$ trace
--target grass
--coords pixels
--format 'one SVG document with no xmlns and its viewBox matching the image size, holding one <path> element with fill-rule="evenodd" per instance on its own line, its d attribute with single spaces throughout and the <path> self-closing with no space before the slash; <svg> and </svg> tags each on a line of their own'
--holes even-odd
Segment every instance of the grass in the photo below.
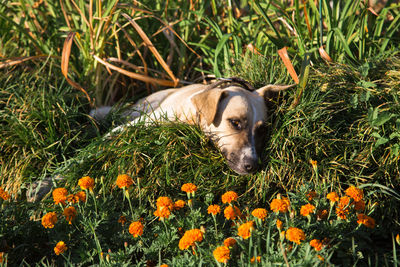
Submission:
<svg viewBox="0 0 400 267">
<path fill-rule="evenodd" d="M 99 7 L 98 2 L 68 1 L 35 3 L 31 0 L 0 4 L 1 59 L 0 88 L 0 171 L 2 188 L 11 194 L 13 200 L 1 201 L 0 250 L 8 265 L 145 265 L 218 265 L 212 253 L 230 235 L 239 242 L 230 252 L 232 266 L 247 266 L 252 257 L 261 256 L 260 266 L 281 265 L 341 265 L 392 266 L 398 264 L 399 246 L 395 241 L 399 231 L 399 139 L 400 135 L 398 29 L 399 5 L 390 3 L 376 16 L 363 2 L 342 3 L 321 1 L 321 9 L 310 2 L 294 1 L 293 7 L 277 1 L 241 3 L 236 1 L 161 2 L 127 4 L 112 0 Z M 270 101 L 269 134 L 262 157 L 263 169 L 254 175 L 238 176 L 227 167 L 222 156 L 198 128 L 175 123 L 133 127 L 111 138 L 103 138 L 104 134 L 124 119 L 117 112 L 98 125 L 87 115 L 94 103 L 98 104 L 130 101 L 157 89 L 164 82 L 192 80 L 205 74 L 242 77 L 258 87 L 268 83 L 288 84 L 293 81 L 277 52 L 284 47 L 300 79 L 302 94 L 291 90 Z M 87 202 L 67 205 L 77 208 L 77 216 L 70 226 L 62 214 L 64 207 L 53 203 L 51 195 L 37 203 L 28 203 L 25 196 L 29 183 L 57 175 L 63 176 L 66 180 L 53 183 L 74 193 L 78 191 L 77 181 L 85 175 L 95 178 L 94 194 L 87 191 Z M 353 208 L 347 220 L 338 220 L 334 209 L 329 220 L 318 220 L 315 213 L 308 219 L 299 214 L 301 206 L 310 203 L 321 209 L 331 209 L 325 195 L 332 191 L 342 194 L 351 184 L 363 189 L 366 208 L 365 213 L 376 220 L 376 228 L 370 229 L 357 223 L 357 216 Z M 189 201 L 180 188 L 187 181 L 198 186 L 192 207 L 187 206 L 163 222 L 154 217 L 157 197 L 163 196 Z M 220 213 L 215 220 L 205 209 L 214 202 L 224 207 L 219 198 L 229 189 L 239 193 L 238 206 L 245 216 L 232 225 Z M 248 220 L 257 220 L 250 214 L 254 208 L 266 208 L 269 212 L 265 222 L 257 222 L 251 239 L 243 239 L 237 235 L 237 227 Z M 195 253 L 177 248 L 184 231 L 194 228 L 205 229 L 204 240 L 198 243 Z M 299 245 L 281 237 L 275 224 L 278 217 L 284 222 L 284 229 L 297 226 L 305 231 L 306 239 Z M 270 209 L 270 202 L 280 196 L 289 196 L 292 211 L 286 214 L 275 214 Z M 124 172 L 134 178 L 134 186 L 129 189 L 129 198 L 115 184 L 116 177 Z M 59 219 L 54 228 L 46 229 L 40 224 L 43 214 L 56 211 Z M 129 232 L 129 224 L 141 218 L 145 227 L 143 236 L 135 239 Z M 308 243 L 314 238 L 322 239 L 327 236 L 331 244 L 318 253 Z M 52 249 L 62 239 L 69 249 L 58 257 Z M 75 32 L 66 43 L 72 50 L 62 47 L 68 32 Z M 315 190 L 318 196 L 310 202 L 305 196 Z M 125 226 L 117 222 L 121 214 L 127 218 Z M 97 58 L 117 67 L 108 69 Z M 331 60 L 319 52 L 322 45 Z M 132 73 L 140 74 L 140 79 L 128 78 Z M 174 32 L 164 31 L 170 24 Z M 317 254 L 326 258 L 322 263 Z M 250 43 L 258 52 L 248 48 Z M 89 100 L 81 89 L 89 94 Z"/>
</svg>

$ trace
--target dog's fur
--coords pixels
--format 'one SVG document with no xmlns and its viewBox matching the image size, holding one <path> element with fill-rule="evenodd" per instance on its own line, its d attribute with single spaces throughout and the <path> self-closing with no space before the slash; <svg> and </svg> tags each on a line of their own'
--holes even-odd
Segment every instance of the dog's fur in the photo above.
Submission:
<svg viewBox="0 0 400 267">
<path fill-rule="evenodd" d="M 263 147 L 266 129 L 265 124 L 267 113 L 265 97 L 268 92 L 277 92 L 293 86 L 268 85 L 253 91 L 247 90 L 244 85 L 231 84 L 225 87 L 220 87 L 223 82 L 218 82 L 210 85 L 195 84 L 176 89 L 163 90 L 150 95 L 136 103 L 132 111 L 125 114 L 129 116 L 131 121 L 112 130 L 112 133 L 136 124 L 139 120 L 144 120 L 147 124 L 153 121 L 176 120 L 190 124 L 197 124 L 214 142 L 224 155 L 230 168 L 239 174 L 246 174 L 254 172 L 258 169 L 259 156 Z M 101 107 L 91 112 L 92 116 L 97 119 L 103 117 L 110 111 L 112 107 Z M 144 113 L 148 115 L 141 116 Z"/>
</svg>

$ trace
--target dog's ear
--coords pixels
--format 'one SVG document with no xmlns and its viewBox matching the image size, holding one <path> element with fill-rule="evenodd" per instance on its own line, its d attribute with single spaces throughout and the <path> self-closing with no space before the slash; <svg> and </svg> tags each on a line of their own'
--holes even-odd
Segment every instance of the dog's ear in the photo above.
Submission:
<svg viewBox="0 0 400 267">
<path fill-rule="evenodd" d="M 267 85 L 256 90 L 256 93 L 262 97 L 268 97 L 269 95 L 269 93 L 276 93 L 293 87 L 297 85 L 296 84 L 290 85 L 277 85 L 269 84 L 271 85 Z"/>
<path fill-rule="evenodd" d="M 223 90 L 216 88 L 215 89 L 211 89 L 205 90 L 203 92 L 193 95 L 192 99 L 191 100 L 197 111 L 206 121 L 208 126 L 209 125 L 213 122 L 218 109 L 218 105 L 220 101 L 227 94 Z"/>
</svg>

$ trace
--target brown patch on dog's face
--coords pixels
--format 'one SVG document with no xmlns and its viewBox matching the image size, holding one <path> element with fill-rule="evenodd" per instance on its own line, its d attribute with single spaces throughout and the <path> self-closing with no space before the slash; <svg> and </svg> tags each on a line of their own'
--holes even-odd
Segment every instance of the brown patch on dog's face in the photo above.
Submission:
<svg viewBox="0 0 400 267">
<path fill-rule="evenodd" d="M 220 99 L 216 113 L 213 122 L 210 126 L 203 127 L 220 149 L 225 157 L 230 168 L 239 174 L 247 174 L 255 172 L 258 168 L 259 156 L 262 150 L 264 144 L 266 111 L 264 100 L 257 92 L 250 92 L 238 87 L 229 87 L 224 90 L 224 97 Z"/>
</svg>

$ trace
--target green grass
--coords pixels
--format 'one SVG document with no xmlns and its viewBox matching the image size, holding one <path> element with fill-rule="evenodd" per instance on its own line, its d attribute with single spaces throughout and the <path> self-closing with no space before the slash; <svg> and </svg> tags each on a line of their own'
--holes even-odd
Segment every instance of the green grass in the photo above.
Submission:
<svg viewBox="0 0 400 267">
<path fill-rule="evenodd" d="M 261 266 L 286 265 L 284 254 L 291 265 L 392 266 L 398 264 L 399 247 L 394 238 L 400 233 L 400 187 L 399 164 L 400 113 L 399 5 L 390 3 L 375 17 L 360 0 L 347 3 L 322 1 L 321 9 L 310 1 L 304 6 L 297 0 L 292 7 L 277 1 L 243 3 L 239 1 L 212 1 L 178 2 L 153 1 L 135 5 L 108 0 L 100 7 L 95 0 L 92 6 L 82 1 L 45 1 L 34 8 L 34 0 L 0 2 L 0 186 L 12 194 L 12 201 L 0 201 L 0 252 L 4 252 L 9 266 L 20 265 L 138 265 L 167 263 L 171 266 L 194 265 L 217 265 L 211 253 L 228 236 L 236 236 L 239 245 L 231 250 L 231 266 L 245 266 L 253 256 L 262 256 Z M 132 101 L 161 86 L 129 78 L 118 71 L 109 71 L 94 59 L 94 55 L 124 69 L 149 77 L 171 82 L 169 71 L 143 41 L 145 37 L 134 28 L 124 14 L 129 14 L 144 31 L 175 77 L 190 81 L 204 74 L 242 77 L 258 87 L 268 83 L 289 84 L 293 82 L 276 51 L 285 46 L 304 89 L 298 104 L 292 105 L 299 96 L 295 89 L 270 100 L 269 132 L 262 158 L 262 169 L 254 175 L 239 176 L 227 167 L 221 154 L 197 127 L 174 123 L 132 127 L 110 138 L 104 138 L 105 134 L 123 120 L 118 112 L 98 124 L 87 115 L 92 107 L 87 98 L 64 78 L 60 57 L 68 58 L 68 77 L 84 87 L 96 104 Z M 258 224 L 251 240 L 241 240 L 236 231 L 220 214 L 216 223 L 206 211 L 207 205 L 220 202 L 220 196 L 230 189 L 240 195 L 238 205 L 246 217 L 242 221 L 254 219 L 249 213 L 255 208 L 266 208 L 280 194 L 290 197 L 293 211 L 284 225 L 300 227 L 306 232 L 306 241 L 285 254 L 280 247 L 279 233 L 275 227 L 276 215 L 271 212 L 262 226 Z M 372 230 L 357 226 L 355 213 L 347 220 L 317 221 L 314 215 L 310 222 L 299 215 L 300 206 L 308 202 L 304 196 L 312 189 L 320 196 L 312 202 L 319 208 L 330 208 L 325 196 L 331 191 L 342 192 L 351 185 L 364 189 L 367 213 L 376 220 L 377 226 Z M 54 206 L 51 195 L 36 203 L 27 203 L 25 196 L 29 183 L 57 175 L 66 178 L 56 186 L 66 186 L 70 192 L 77 192 L 77 179 L 87 175 L 96 179 L 95 198 L 89 194 L 87 204 L 75 204 L 79 214 L 71 226 L 66 223 L 60 206 Z M 179 189 L 186 182 L 195 183 L 199 188 L 192 208 L 185 207 L 164 224 L 153 216 L 156 198 L 167 195 L 174 200 L 187 198 Z M 201 258 L 177 247 L 184 230 L 202 227 L 206 229 L 205 239 L 197 248 Z M 130 189 L 130 204 L 115 184 L 116 176 L 125 172 L 134 178 L 135 186 Z M 316 257 L 317 253 L 307 244 L 313 238 L 326 236 L 332 238 L 331 244 L 320 253 L 325 259 L 324 264 Z M 139 241 L 128 233 L 129 223 L 143 217 L 145 232 Z M 43 214 L 56 210 L 59 221 L 53 229 L 44 229 L 40 221 Z M 59 240 L 64 240 L 70 248 L 61 256 L 56 256 L 52 250 Z M 63 43 L 69 31 L 76 33 L 70 54 L 63 50 Z M 334 62 L 324 62 L 317 49 L 322 45 Z M 174 37 L 164 35 L 162 30 L 168 22 L 174 28 Z M 124 214 L 130 222 L 122 227 L 116 220 Z M 13 57 L 42 56 L 22 63 Z M 263 56 L 251 53 L 246 47 L 251 43 Z M 309 160 L 317 160 L 317 168 L 313 168 Z M 291 243 L 286 240 L 282 243 L 286 249 Z"/>
</svg>

